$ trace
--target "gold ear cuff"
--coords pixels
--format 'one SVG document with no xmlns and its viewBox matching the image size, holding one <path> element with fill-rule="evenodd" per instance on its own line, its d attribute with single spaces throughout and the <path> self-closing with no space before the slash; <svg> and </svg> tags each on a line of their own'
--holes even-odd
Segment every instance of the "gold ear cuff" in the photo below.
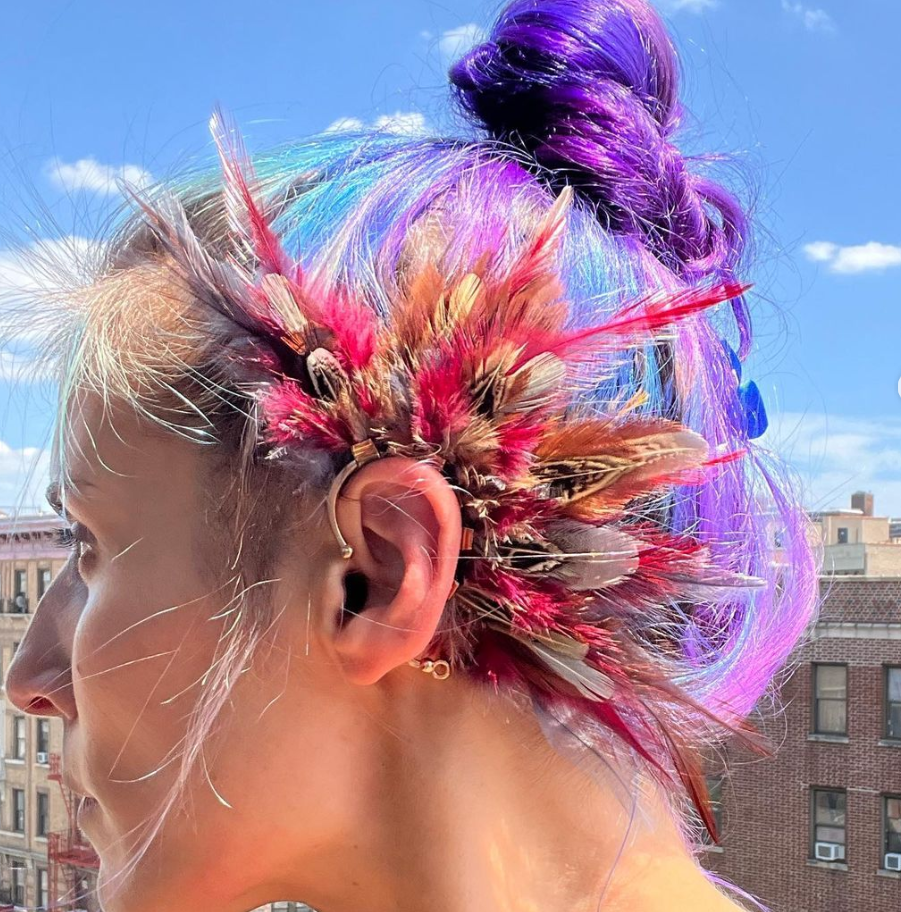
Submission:
<svg viewBox="0 0 901 912">
<path fill-rule="evenodd" d="M 353 549 L 344 538 L 338 525 L 336 512 L 337 504 L 341 489 L 344 483 L 353 472 L 381 456 L 372 440 L 368 438 L 352 446 L 353 459 L 338 473 L 333 481 L 328 495 L 327 504 L 329 522 L 341 550 L 342 557 L 347 560 L 353 556 Z"/>
</svg>

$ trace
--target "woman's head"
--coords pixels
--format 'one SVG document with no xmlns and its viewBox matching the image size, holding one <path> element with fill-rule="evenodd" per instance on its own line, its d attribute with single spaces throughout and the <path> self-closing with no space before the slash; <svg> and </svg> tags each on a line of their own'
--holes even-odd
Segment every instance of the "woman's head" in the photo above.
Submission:
<svg viewBox="0 0 901 912">
<path fill-rule="evenodd" d="M 752 709 L 810 618 L 816 581 L 801 512 L 757 448 L 726 340 L 734 334 L 742 357 L 751 341 L 744 301 L 731 281 L 741 257 L 745 228 L 736 202 L 683 159 L 671 141 L 679 114 L 672 46 L 655 13 L 637 0 L 509 5 L 488 40 L 451 69 L 459 99 L 485 130 L 482 139 L 442 140 L 351 134 L 317 137 L 255 160 L 251 176 L 227 129 L 218 123 L 224 171 L 153 191 L 109 242 L 105 265 L 73 302 L 72 319 L 60 332 L 61 410 L 55 449 L 54 495 L 74 526 L 75 554 L 41 605 L 9 676 L 9 696 L 24 709 L 67 719 L 66 770 L 74 786 L 98 798 L 83 822 L 104 863 L 107 909 L 216 901 L 221 909 L 278 897 L 260 893 L 300 882 L 278 874 L 301 867 L 321 876 L 360 827 L 365 795 L 410 784 L 381 776 L 423 759 L 402 756 L 421 731 L 473 734 L 471 711 L 500 723 L 515 706 L 535 764 L 539 725 L 614 760 L 693 787 L 703 750 Z M 677 299 L 691 313 L 654 332 L 649 317 L 621 335 L 623 308 L 641 297 L 700 286 L 721 288 L 722 307 L 700 309 L 698 295 Z M 329 492 L 355 441 L 376 440 L 382 457 L 357 469 L 341 489 L 334 517 L 354 556 L 345 561 L 329 521 Z M 440 685 L 408 666 L 423 655 L 448 657 L 455 673 Z M 384 759 L 386 730 L 397 742 L 398 765 Z M 776 561 L 777 531 L 791 560 Z M 261 846 L 252 871 L 242 860 Z"/>
</svg>

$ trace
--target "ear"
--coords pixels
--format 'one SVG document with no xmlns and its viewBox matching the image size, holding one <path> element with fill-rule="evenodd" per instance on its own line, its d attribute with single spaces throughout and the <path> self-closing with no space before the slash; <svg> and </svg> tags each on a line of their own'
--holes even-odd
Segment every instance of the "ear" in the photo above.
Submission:
<svg viewBox="0 0 901 912">
<path fill-rule="evenodd" d="M 452 589 L 461 543 L 461 514 L 458 499 L 447 480 L 435 467 L 403 456 L 378 458 L 355 471 L 346 482 L 336 505 L 336 519 L 344 537 L 353 549 L 353 556 L 345 562 L 344 587 L 348 597 L 345 609 L 336 629 L 334 646 L 349 681 L 363 686 L 377 682 L 387 673 L 421 655 L 436 631 Z M 350 586 L 351 574 L 359 574 L 361 586 Z"/>
</svg>

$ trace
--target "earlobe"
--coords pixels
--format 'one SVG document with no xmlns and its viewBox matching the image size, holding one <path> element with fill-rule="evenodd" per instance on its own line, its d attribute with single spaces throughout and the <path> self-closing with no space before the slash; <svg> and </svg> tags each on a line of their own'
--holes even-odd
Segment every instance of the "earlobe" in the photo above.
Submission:
<svg viewBox="0 0 901 912">
<path fill-rule="evenodd" d="M 359 685 L 374 684 L 390 671 L 420 656 L 434 636 L 454 584 L 454 576 L 460 551 L 461 521 L 459 502 L 447 481 L 434 466 L 403 457 L 388 457 L 366 464 L 349 478 L 336 504 L 336 516 L 343 536 L 353 549 L 345 574 L 345 592 L 350 596 L 347 580 L 354 573 L 365 576 L 365 585 L 354 589 L 358 596 L 365 592 L 365 600 L 345 613 L 342 624 L 336 626 L 334 647 L 348 679 Z"/>
</svg>

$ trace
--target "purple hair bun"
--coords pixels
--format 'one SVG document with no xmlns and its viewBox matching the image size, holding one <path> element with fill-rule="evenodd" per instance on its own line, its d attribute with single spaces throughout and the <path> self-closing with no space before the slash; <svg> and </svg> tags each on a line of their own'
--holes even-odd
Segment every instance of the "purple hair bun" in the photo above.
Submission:
<svg viewBox="0 0 901 912">
<path fill-rule="evenodd" d="M 689 170 L 687 160 L 671 140 L 681 120 L 677 56 L 664 24 L 646 0 L 513 0 L 495 23 L 488 40 L 468 53 L 450 71 L 451 82 L 463 110 L 495 138 L 525 151 L 543 178 L 556 188 L 568 183 L 596 207 L 599 220 L 610 230 L 637 236 L 665 265 L 688 281 L 731 275 L 742 252 L 746 223 L 738 202 L 722 186 Z"/>
</svg>

